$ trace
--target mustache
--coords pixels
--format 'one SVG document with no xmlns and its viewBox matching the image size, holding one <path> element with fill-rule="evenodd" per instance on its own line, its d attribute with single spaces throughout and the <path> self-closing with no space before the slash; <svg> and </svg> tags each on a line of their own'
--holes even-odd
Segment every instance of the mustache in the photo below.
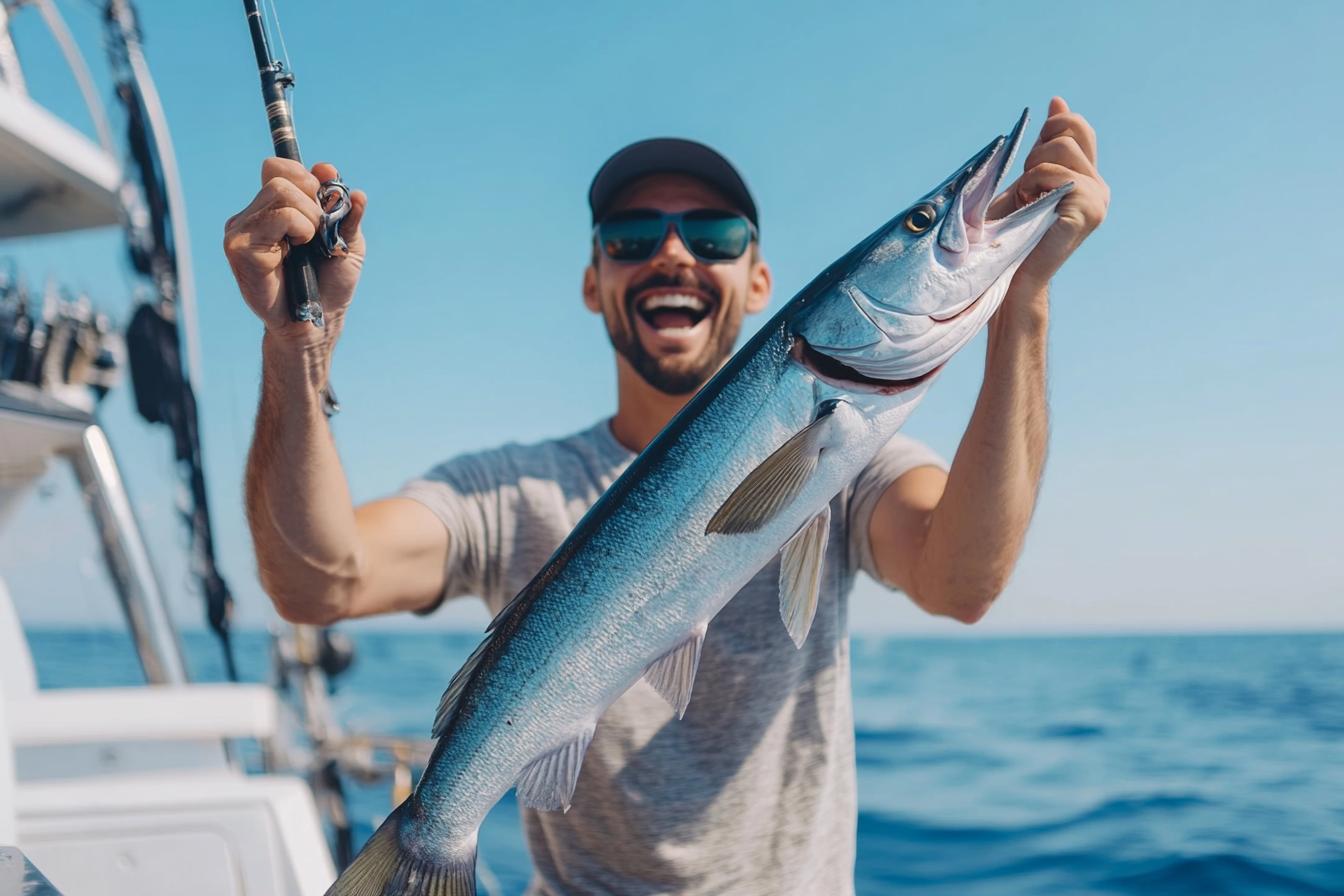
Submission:
<svg viewBox="0 0 1344 896">
<path fill-rule="evenodd" d="M 635 299 L 641 293 L 652 288 L 682 288 L 694 290 L 708 297 L 716 307 L 720 302 L 720 293 L 713 283 L 693 269 L 681 269 L 675 277 L 664 274 L 653 274 L 647 278 L 628 287 L 624 297 L 627 311 L 632 310 Z"/>
</svg>

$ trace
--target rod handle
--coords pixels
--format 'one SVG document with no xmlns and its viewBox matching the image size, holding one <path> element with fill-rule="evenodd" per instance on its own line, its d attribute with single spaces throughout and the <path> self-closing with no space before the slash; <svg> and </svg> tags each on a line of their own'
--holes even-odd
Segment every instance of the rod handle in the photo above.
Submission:
<svg viewBox="0 0 1344 896">
<path fill-rule="evenodd" d="M 324 317 L 319 295 L 316 267 L 318 248 L 315 240 L 304 244 L 292 246 L 284 261 L 286 294 L 292 319 L 296 321 L 310 321 L 319 328 L 324 327 Z"/>
</svg>

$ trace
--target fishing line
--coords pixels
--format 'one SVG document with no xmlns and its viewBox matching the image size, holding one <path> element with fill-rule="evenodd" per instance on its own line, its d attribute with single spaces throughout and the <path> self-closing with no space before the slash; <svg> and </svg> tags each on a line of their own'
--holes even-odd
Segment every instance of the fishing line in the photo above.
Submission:
<svg viewBox="0 0 1344 896">
<path fill-rule="evenodd" d="M 275 0 L 267 0 L 270 8 L 270 18 L 274 24 L 274 31 L 281 47 L 285 71 L 293 72 L 293 70 L 287 50 Z M 293 81 L 284 89 L 285 100 L 289 107 L 291 120 L 294 116 L 293 107 Z"/>
</svg>

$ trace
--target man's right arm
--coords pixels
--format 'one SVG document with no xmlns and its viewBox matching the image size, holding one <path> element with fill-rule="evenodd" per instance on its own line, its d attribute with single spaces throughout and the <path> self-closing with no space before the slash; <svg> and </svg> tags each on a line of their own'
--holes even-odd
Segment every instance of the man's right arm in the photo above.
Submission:
<svg viewBox="0 0 1344 896">
<path fill-rule="evenodd" d="M 353 193 L 354 208 L 341 226 L 351 254 L 324 261 L 318 268 L 327 328 L 291 321 L 285 299 L 282 262 L 288 237 L 298 244 L 311 238 L 320 215 L 315 196 L 320 181 L 336 176 L 334 167 L 318 165 L 311 174 L 296 163 L 270 158 L 263 167 L 263 187 L 250 206 L 226 224 L 225 249 L 245 300 L 265 325 L 261 403 L 246 472 L 246 505 L 262 583 L 282 617 L 299 623 L 328 624 L 344 618 L 432 606 L 443 590 L 449 534 L 429 508 L 408 499 L 389 499 L 354 508 L 322 405 L 322 392 L 328 381 L 332 353 L 362 268 L 366 245 L 359 225 L 368 200 L 360 190 Z"/>
</svg>

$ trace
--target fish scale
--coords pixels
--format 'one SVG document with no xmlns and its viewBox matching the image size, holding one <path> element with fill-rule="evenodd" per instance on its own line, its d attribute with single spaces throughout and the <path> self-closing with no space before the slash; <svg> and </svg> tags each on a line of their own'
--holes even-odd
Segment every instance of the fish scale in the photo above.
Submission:
<svg viewBox="0 0 1344 896">
<path fill-rule="evenodd" d="M 473 893 L 477 830 L 491 807 L 513 786 L 525 807 L 567 810 L 593 728 L 607 708 L 643 676 L 679 711 L 687 693 L 694 707 L 694 672 L 705 627 L 747 581 L 781 552 L 781 614 L 796 645 L 806 638 L 822 575 L 830 502 L 898 431 L 948 359 L 978 332 L 996 309 L 1017 266 L 1049 227 L 1068 184 L 999 221 L 984 221 L 985 210 L 1006 175 L 1026 123 L 1025 112 L 1009 138 L 1000 137 L 935 189 L 831 265 L 778 312 L 682 410 L 587 513 L 536 577 L 492 622 L 486 639 L 450 684 L 434 726 L 439 742 L 412 796 L 392 813 L 329 892 L 329 896 L 465 896 Z M 968 288 L 981 294 L 967 307 Z"/>
</svg>

